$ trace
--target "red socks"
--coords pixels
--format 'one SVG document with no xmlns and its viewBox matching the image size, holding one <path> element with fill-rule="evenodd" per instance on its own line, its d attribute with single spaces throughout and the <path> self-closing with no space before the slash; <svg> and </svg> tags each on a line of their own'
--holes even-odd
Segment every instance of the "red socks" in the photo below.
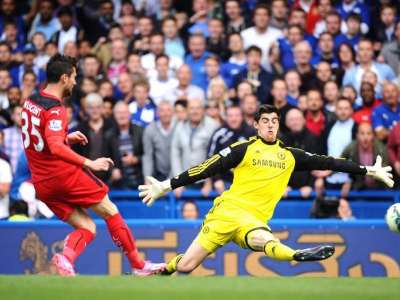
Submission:
<svg viewBox="0 0 400 300">
<path fill-rule="evenodd" d="M 110 232 L 112 239 L 116 245 L 122 249 L 124 253 L 127 257 L 130 263 L 132 268 L 141 269 L 144 267 L 145 262 L 139 258 L 138 253 L 133 236 L 129 228 L 119 213 L 118 213 L 110 217 L 105 220 L 107 224 L 109 232 Z"/>
<path fill-rule="evenodd" d="M 94 234 L 90 231 L 86 229 L 82 228 L 79 228 L 72 232 L 66 237 L 63 252 L 62 254 L 73 264 L 76 259 L 83 251 L 86 247 L 94 238 Z"/>
</svg>

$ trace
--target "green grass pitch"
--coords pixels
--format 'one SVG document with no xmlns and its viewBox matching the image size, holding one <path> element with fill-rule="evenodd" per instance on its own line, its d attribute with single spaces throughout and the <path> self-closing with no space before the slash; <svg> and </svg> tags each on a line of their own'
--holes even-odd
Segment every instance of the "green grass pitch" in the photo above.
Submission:
<svg viewBox="0 0 400 300">
<path fill-rule="evenodd" d="M 116 277 L 98 276 L 80 276 L 73 278 L 66 278 L 51 276 L 0 276 L 0 299 L 9 300 L 17 299 L 30 300 L 36 299 L 40 300 L 89 299 L 104 300 L 131 299 L 149 300 L 158 299 L 183 299 L 188 300 L 207 299 L 230 300 L 239 299 L 248 300 L 255 299 L 300 300 L 304 299 L 309 300 L 319 299 L 328 300 L 333 299 L 338 300 L 398 299 L 400 290 L 399 279 L 375 278 L 300 278 L 290 277 L 270 278 L 236 277 L 232 278 L 224 277 L 193 277 L 189 276 L 171 277 L 154 277 L 142 278 L 127 276 Z"/>
</svg>

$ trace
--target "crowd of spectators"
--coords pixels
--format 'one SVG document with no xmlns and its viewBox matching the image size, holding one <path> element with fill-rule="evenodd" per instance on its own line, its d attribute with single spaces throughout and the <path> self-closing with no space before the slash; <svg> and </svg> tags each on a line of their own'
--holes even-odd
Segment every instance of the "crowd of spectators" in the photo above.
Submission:
<svg viewBox="0 0 400 300">
<path fill-rule="evenodd" d="M 274 104 L 281 112 L 281 140 L 288 146 L 298 147 L 310 152 L 347 158 L 364 165 L 372 165 L 378 154 L 382 156 L 384 164 L 392 164 L 399 188 L 400 164 L 400 26 L 398 10 L 400 6 L 399 0 L 202 0 L 184 1 L 162 0 L 53 0 L 0 0 L 0 219 L 9 217 L 9 208 L 27 210 L 30 217 L 52 215 L 41 203 L 36 201 L 21 140 L 21 105 L 30 94 L 39 92 L 46 81 L 46 62 L 56 53 L 76 57 L 79 62 L 77 85 L 71 97 L 66 100 L 70 131 L 80 130 L 88 137 L 89 145 L 73 147 L 75 151 L 91 159 L 104 156 L 112 158 L 115 164 L 112 170 L 95 174 L 115 189 L 135 189 L 150 175 L 163 180 L 199 163 L 228 145 L 254 135 L 253 120 L 258 104 Z M 324 171 L 293 173 L 288 189 L 299 189 L 305 199 L 314 189 L 321 198 L 326 189 L 342 189 L 339 211 L 348 211 L 346 196 L 350 189 L 381 189 L 382 185 L 368 178 Z M 232 174 L 228 173 L 193 185 L 206 197 L 212 189 L 222 193 L 232 181 Z M 21 199 L 28 203 L 28 208 L 18 203 Z M 174 191 L 178 198 L 185 188 Z"/>
</svg>

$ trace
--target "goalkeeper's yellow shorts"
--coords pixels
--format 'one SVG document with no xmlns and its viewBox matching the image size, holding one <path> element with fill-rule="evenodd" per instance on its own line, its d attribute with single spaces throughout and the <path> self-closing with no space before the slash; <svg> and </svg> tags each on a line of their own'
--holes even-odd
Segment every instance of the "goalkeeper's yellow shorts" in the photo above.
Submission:
<svg viewBox="0 0 400 300">
<path fill-rule="evenodd" d="M 249 212 L 226 201 L 221 201 L 214 205 L 206 216 L 200 231 L 195 240 L 206 250 L 211 253 L 215 252 L 218 248 L 223 246 L 232 240 L 241 247 L 246 249 L 251 248 L 248 244 L 247 238 L 249 233 L 258 229 L 266 230 L 271 232 L 271 230 L 266 223 L 259 219 Z"/>
</svg>

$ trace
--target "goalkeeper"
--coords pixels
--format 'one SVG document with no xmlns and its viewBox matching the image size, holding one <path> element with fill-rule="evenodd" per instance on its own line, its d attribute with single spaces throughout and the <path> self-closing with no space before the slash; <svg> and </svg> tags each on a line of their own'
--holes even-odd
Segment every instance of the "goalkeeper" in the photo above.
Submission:
<svg viewBox="0 0 400 300">
<path fill-rule="evenodd" d="M 171 179 L 160 182 L 151 177 L 147 177 L 150 184 L 139 186 L 140 194 L 145 204 L 149 206 L 157 199 L 172 190 L 232 169 L 234 177 L 231 187 L 214 200 L 214 204 L 206 216 L 201 229 L 196 238 L 184 254 L 179 254 L 168 263 L 165 273 L 171 274 L 177 271 L 185 273 L 191 272 L 209 255 L 232 240 L 242 247 L 255 251 L 264 252 L 266 256 L 276 260 L 285 261 L 313 261 L 326 259 L 334 254 L 334 247 L 329 245 L 323 245 L 307 249 L 295 250 L 281 243 L 273 234 L 267 224 L 273 215 L 274 209 L 284 193 L 290 177 L 293 171 L 302 170 L 328 170 L 358 174 L 367 175 L 384 182 L 388 187 L 393 187 L 392 175 L 390 166 L 382 167 L 381 159 L 378 155 L 374 166 L 361 166 L 351 161 L 312 154 L 299 149 L 286 147 L 277 139 L 280 118 L 278 109 L 269 105 L 262 105 L 256 114 L 254 126 L 257 130 L 257 136 L 245 141 L 234 143 L 200 164 Z"/>
</svg>

